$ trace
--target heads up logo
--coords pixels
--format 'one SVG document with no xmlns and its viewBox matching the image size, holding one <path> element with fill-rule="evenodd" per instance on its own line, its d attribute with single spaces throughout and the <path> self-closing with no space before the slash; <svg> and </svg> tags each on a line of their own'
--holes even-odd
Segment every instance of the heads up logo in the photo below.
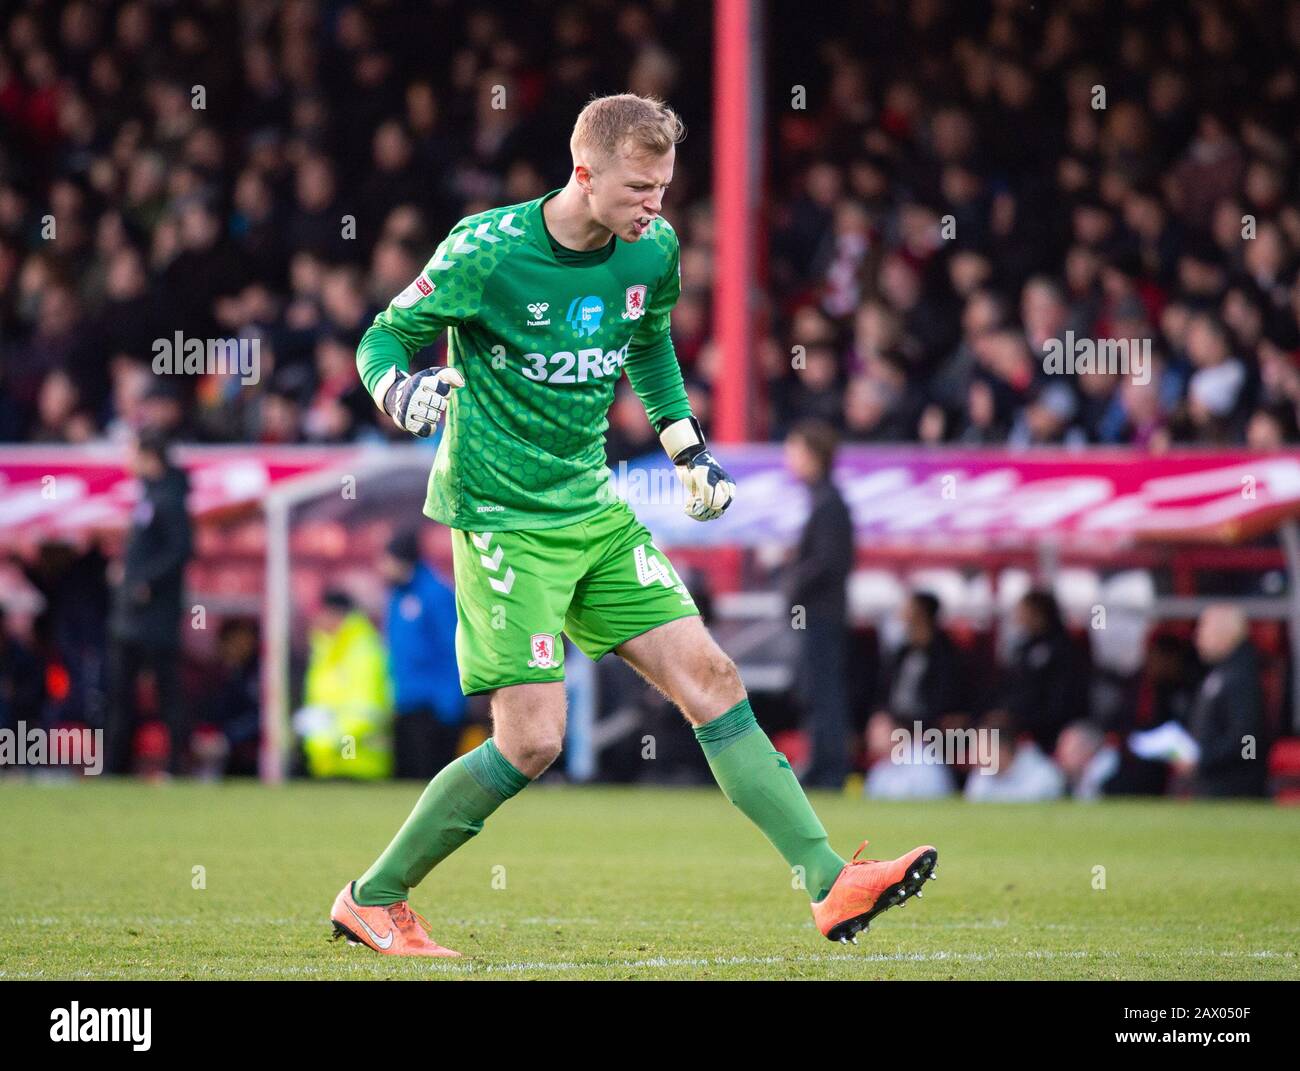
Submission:
<svg viewBox="0 0 1300 1071">
<path fill-rule="evenodd" d="M 573 299 L 566 314 L 566 320 L 578 337 L 594 335 L 600 326 L 604 310 L 603 300 L 596 295 Z"/>
</svg>

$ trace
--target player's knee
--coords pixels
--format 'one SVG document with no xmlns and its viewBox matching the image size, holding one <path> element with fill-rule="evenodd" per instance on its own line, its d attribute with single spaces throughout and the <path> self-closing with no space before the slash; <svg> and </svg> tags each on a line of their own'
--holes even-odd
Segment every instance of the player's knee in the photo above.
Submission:
<svg viewBox="0 0 1300 1071">
<path fill-rule="evenodd" d="M 512 756 L 507 756 L 520 771 L 530 778 L 537 778 L 558 758 L 563 746 L 563 738 L 561 734 L 540 731 L 514 743 Z"/>
<path fill-rule="evenodd" d="M 718 691 L 726 693 L 744 692 L 743 685 L 736 665 L 732 659 L 715 646 L 713 656 L 710 661 L 709 675 Z"/>
<path fill-rule="evenodd" d="M 745 690 L 735 663 L 715 643 L 710 642 L 701 656 L 691 691 L 697 696 L 697 705 L 702 715 L 704 710 L 715 710 L 721 705 L 729 707 L 745 698 Z"/>
</svg>

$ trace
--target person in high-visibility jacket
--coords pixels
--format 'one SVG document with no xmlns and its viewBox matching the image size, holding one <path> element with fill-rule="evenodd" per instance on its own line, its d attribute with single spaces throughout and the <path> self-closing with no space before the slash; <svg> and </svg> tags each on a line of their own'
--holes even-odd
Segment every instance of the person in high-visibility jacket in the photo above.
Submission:
<svg viewBox="0 0 1300 1071">
<path fill-rule="evenodd" d="M 390 734 L 393 705 L 386 650 L 378 630 L 344 592 L 328 591 L 322 610 L 310 637 L 310 656 L 305 681 L 304 708 L 294 716 L 295 729 L 302 738 L 308 772 L 315 778 L 342 777 L 371 780 L 391 777 L 393 760 Z"/>
</svg>

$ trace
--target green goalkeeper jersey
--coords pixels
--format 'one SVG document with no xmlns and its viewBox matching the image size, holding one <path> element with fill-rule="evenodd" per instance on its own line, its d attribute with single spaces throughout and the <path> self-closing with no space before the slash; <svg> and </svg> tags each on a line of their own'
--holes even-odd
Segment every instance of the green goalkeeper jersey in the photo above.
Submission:
<svg viewBox="0 0 1300 1071">
<path fill-rule="evenodd" d="M 464 374 L 465 386 L 451 393 L 444 434 L 434 459 L 424 513 L 452 527 L 477 531 L 560 527 L 581 520 L 608 506 L 609 470 L 605 462 L 604 435 L 617 381 L 625 370 L 653 425 L 691 415 L 669 331 L 670 313 L 680 294 L 679 245 L 673 228 L 660 216 L 637 243 L 614 239 L 613 251 L 558 258 L 543 221 L 542 205 L 559 190 L 538 199 L 465 217 L 452 229 L 419 276 L 380 313 L 359 343 L 356 365 L 370 393 L 392 365 L 407 370 L 410 358 L 448 330 L 448 363 Z"/>
</svg>

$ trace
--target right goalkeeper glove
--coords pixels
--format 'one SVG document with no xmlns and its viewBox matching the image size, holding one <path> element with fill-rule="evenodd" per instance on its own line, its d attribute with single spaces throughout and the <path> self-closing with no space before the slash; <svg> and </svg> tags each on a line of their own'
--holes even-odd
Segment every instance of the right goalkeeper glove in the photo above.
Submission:
<svg viewBox="0 0 1300 1071">
<path fill-rule="evenodd" d="M 398 427 L 420 437 L 429 437 L 447 407 L 451 390 L 465 385 L 464 377 L 458 370 L 450 367 L 427 368 L 412 376 L 393 366 L 376 387 L 375 398 Z"/>
</svg>

